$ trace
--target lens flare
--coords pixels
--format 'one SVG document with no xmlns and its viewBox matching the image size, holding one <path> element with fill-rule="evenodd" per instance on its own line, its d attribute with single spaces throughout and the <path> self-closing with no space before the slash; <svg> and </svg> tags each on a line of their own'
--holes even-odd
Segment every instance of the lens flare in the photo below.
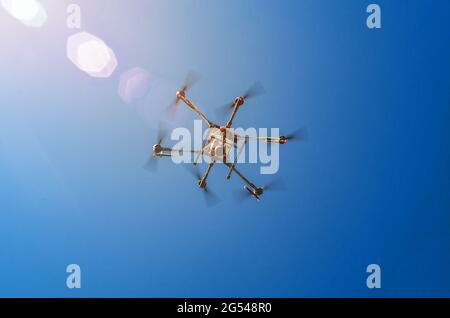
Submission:
<svg viewBox="0 0 450 318">
<path fill-rule="evenodd" d="M 89 73 L 97 73 L 102 71 L 107 65 L 111 58 L 108 48 L 100 42 L 94 40 L 81 44 L 78 48 L 78 55 L 80 64 L 83 65 L 84 70 Z"/>
<path fill-rule="evenodd" d="M 1 0 L 2 5 L 9 14 L 15 18 L 20 21 L 25 25 L 31 27 L 42 27 L 45 23 L 47 19 L 47 15 L 46 11 L 40 2 L 36 0 Z"/>
<path fill-rule="evenodd" d="M 102 78 L 107 78 L 111 76 L 118 64 L 115 54 L 109 46 L 102 40 L 87 32 L 80 32 L 69 37 L 67 44 L 67 56 L 72 63 L 78 67 L 82 71 L 93 77 Z"/>
<path fill-rule="evenodd" d="M 151 77 L 149 73 L 145 70 L 140 68 L 134 68 L 129 70 L 121 75 L 119 87 L 119 95 L 124 102 L 131 104 L 145 97 L 149 93 L 151 85 Z"/>
</svg>

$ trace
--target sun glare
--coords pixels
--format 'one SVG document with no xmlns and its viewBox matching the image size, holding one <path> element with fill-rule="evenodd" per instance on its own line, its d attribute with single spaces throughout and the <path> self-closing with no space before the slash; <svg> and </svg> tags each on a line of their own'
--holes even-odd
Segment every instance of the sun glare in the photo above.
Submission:
<svg viewBox="0 0 450 318">
<path fill-rule="evenodd" d="M 12 12 L 13 16 L 22 21 L 27 21 L 31 20 L 35 17 L 36 17 L 39 12 L 39 5 L 36 1 L 30 0 L 15 0 L 12 4 Z"/>
<path fill-rule="evenodd" d="M 102 40 L 87 32 L 80 32 L 69 37 L 67 44 L 67 57 L 82 71 L 93 77 L 105 78 L 110 77 L 116 68 L 118 63 L 115 55 L 111 48 Z"/>
<path fill-rule="evenodd" d="M 80 65 L 85 72 L 92 73 L 100 72 L 106 67 L 109 62 L 111 58 L 108 49 L 104 43 L 95 40 L 91 40 L 82 44 L 78 48 L 78 61 Z"/>
<path fill-rule="evenodd" d="M 47 14 L 44 8 L 41 3 L 36 0 L 1 0 L 2 5 L 9 14 L 27 26 L 34 27 L 39 27 L 43 26 L 47 19 Z"/>
</svg>

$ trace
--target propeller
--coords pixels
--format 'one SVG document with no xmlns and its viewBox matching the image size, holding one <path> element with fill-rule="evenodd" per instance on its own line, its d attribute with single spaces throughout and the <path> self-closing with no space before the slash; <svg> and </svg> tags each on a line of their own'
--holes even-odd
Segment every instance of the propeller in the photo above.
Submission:
<svg viewBox="0 0 450 318">
<path fill-rule="evenodd" d="M 201 173 L 197 165 L 185 164 L 181 165 L 190 173 L 194 176 L 197 181 L 199 181 L 203 178 L 202 177 Z"/>
<path fill-rule="evenodd" d="M 265 91 L 261 83 L 259 82 L 255 82 L 241 97 L 243 98 L 244 102 L 250 99 L 263 94 L 265 93 Z M 221 118 L 225 118 L 232 110 L 234 106 L 235 102 L 235 101 L 232 102 L 220 107 L 215 110 L 217 116 Z"/>
<path fill-rule="evenodd" d="M 158 152 L 158 147 L 161 147 L 161 145 L 164 141 L 166 138 L 168 134 L 168 130 L 166 126 L 161 122 L 160 121 L 158 125 L 157 142 L 153 147 L 152 155 L 149 157 L 144 167 L 146 170 L 151 171 L 153 172 L 157 170 L 158 164 L 158 158 L 155 154 L 155 152 Z"/>
<path fill-rule="evenodd" d="M 206 185 L 202 188 L 205 201 L 207 207 L 211 207 L 219 203 L 221 201 L 220 200 L 215 193 L 210 190 L 207 185 Z M 181 165 L 190 172 L 195 178 L 199 183 L 203 178 L 201 173 L 198 167 L 198 165 L 185 164 Z"/>
<path fill-rule="evenodd" d="M 308 140 L 308 134 L 306 129 L 304 128 L 300 128 L 283 138 L 287 141 L 297 141 L 304 140 L 302 141 Z"/>
<path fill-rule="evenodd" d="M 185 93 L 199 80 L 199 78 L 198 74 L 192 71 L 189 71 L 186 78 L 184 83 L 178 92 Z M 181 99 L 177 96 L 173 102 L 169 105 L 168 110 L 172 117 L 174 117 L 178 109 L 178 105 L 180 100 Z"/>
<path fill-rule="evenodd" d="M 265 93 L 265 89 L 264 88 L 260 82 L 255 82 L 245 93 L 242 97 L 245 99 L 243 100 L 247 100 L 254 97 L 261 95 Z"/>
<path fill-rule="evenodd" d="M 262 188 L 264 192 L 269 191 L 282 191 L 286 190 L 286 188 L 284 180 L 282 178 L 278 178 L 263 186 Z"/>
<path fill-rule="evenodd" d="M 144 166 L 145 169 L 149 171 L 153 172 L 157 171 L 158 165 L 157 157 L 152 154 L 147 160 L 147 161 Z"/>
<path fill-rule="evenodd" d="M 211 207 L 216 205 L 221 202 L 220 201 L 220 200 L 215 193 L 211 192 L 208 187 L 205 187 L 203 192 L 205 201 L 207 207 Z"/>
<path fill-rule="evenodd" d="M 157 144 L 160 145 L 162 144 L 169 134 L 169 130 L 166 124 L 160 121 L 158 124 L 157 140 Z"/>
<path fill-rule="evenodd" d="M 242 190 L 235 189 L 234 191 L 233 189 L 233 194 L 234 198 L 237 203 L 242 203 L 246 201 L 251 198 L 252 198 L 252 196 L 246 189 Z"/>
</svg>

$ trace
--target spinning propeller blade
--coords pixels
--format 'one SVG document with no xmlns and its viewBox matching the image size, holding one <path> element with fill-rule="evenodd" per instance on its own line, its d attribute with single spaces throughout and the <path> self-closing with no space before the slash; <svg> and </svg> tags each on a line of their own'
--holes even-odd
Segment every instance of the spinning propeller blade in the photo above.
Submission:
<svg viewBox="0 0 450 318">
<path fill-rule="evenodd" d="M 265 93 L 265 91 L 261 83 L 259 82 L 255 82 L 241 97 L 246 101 L 257 96 L 261 95 Z M 216 115 L 221 119 L 225 118 L 226 116 L 230 114 L 233 108 L 235 102 L 233 100 L 233 102 L 217 108 L 215 111 Z"/>
<path fill-rule="evenodd" d="M 204 195 L 205 202 L 207 207 L 211 207 L 216 205 L 216 204 L 220 203 L 220 200 L 214 192 L 210 192 L 212 191 L 206 186 L 203 191 Z"/>
<path fill-rule="evenodd" d="M 237 203 L 242 203 L 248 199 L 252 198 L 252 196 L 248 191 L 244 189 L 245 190 L 233 190 L 233 194 L 234 198 Z"/>
<path fill-rule="evenodd" d="M 204 195 L 205 203 L 207 207 L 211 207 L 219 203 L 221 201 L 220 200 L 216 194 L 213 191 L 212 192 L 206 184 L 202 189 L 203 195 Z M 197 165 L 185 164 L 181 165 L 190 173 L 194 176 L 199 183 L 202 179 L 202 175 Z"/>
<path fill-rule="evenodd" d="M 304 128 L 300 128 L 285 137 L 287 141 L 298 141 L 302 140 L 304 141 L 308 139 L 308 137 L 307 130 Z"/>
<path fill-rule="evenodd" d="M 180 89 L 179 91 L 185 93 L 199 80 L 199 75 L 192 71 L 189 71 L 186 78 L 184 83 Z M 173 117 L 175 116 L 178 109 L 177 105 L 178 106 L 180 100 L 178 97 L 169 105 L 168 110 L 171 116 Z"/>
<path fill-rule="evenodd" d="M 248 89 L 242 97 L 246 100 L 250 99 L 257 96 L 261 95 L 265 93 L 265 89 L 264 88 L 260 82 L 256 82 Z"/>
<path fill-rule="evenodd" d="M 158 125 L 157 142 L 153 147 L 152 155 L 149 157 L 144 167 L 146 170 L 151 171 L 153 172 L 157 170 L 158 166 L 158 159 L 156 155 L 155 154 L 155 148 L 160 147 L 166 138 L 168 134 L 168 130 L 166 126 L 166 125 L 159 121 Z"/>
<path fill-rule="evenodd" d="M 265 191 L 263 192 L 270 191 L 282 191 L 286 189 L 285 183 L 283 179 L 281 178 L 277 178 L 264 186 L 261 188 Z"/>
<path fill-rule="evenodd" d="M 157 157 L 152 154 L 148 159 L 144 166 L 145 169 L 149 171 L 153 172 L 157 171 L 158 165 Z"/>
<path fill-rule="evenodd" d="M 186 164 L 182 164 L 183 167 L 190 173 L 194 176 L 197 181 L 200 181 L 202 178 L 201 173 L 197 165 Z"/>
</svg>

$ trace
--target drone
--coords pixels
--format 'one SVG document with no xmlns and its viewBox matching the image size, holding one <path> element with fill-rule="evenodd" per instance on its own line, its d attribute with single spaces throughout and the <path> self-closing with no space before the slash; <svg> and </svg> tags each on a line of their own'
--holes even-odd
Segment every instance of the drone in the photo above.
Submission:
<svg viewBox="0 0 450 318">
<path fill-rule="evenodd" d="M 167 110 L 174 116 L 178 109 L 181 101 L 206 123 L 209 128 L 207 137 L 204 141 L 201 149 L 194 150 L 190 149 L 176 149 L 162 146 L 166 134 L 160 124 L 157 143 L 153 147 L 152 155 L 146 165 L 148 169 L 154 169 L 157 158 L 167 157 L 171 157 L 176 153 L 188 152 L 196 156 L 192 165 L 188 166 L 189 171 L 194 175 L 197 180 L 199 188 L 204 190 L 205 198 L 212 197 L 216 198 L 207 186 L 207 181 L 213 166 L 220 163 L 226 166 L 228 172 L 225 179 L 229 180 L 234 172 L 244 183 L 244 192 L 239 191 L 241 199 L 251 197 L 260 202 L 263 194 L 270 189 L 283 188 L 282 182 L 278 180 L 262 187 L 258 187 L 242 174 L 236 167 L 237 163 L 237 159 L 231 160 L 230 153 L 233 148 L 239 152 L 238 158 L 243 148 L 250 140 L 261 142 L 284 144 L 305 137 L 305 133 L 304 129 L 299 129 L 293 133 L 287 136 L 273 137 L 257 137 L 237 134 L 231 129 L 234 120 L 240 108 L 245 105 L 246 101 L 263 93 L 264 90 L 259 82 L 256 83 L 242 95 L 235 98 L 233 102 L 222 107 L 217 111 L 223 114 L 227 114 L 231 113 L 227 122 L 223 125 L 219 125 L 207 118 L 197 105 L 196 105 L 187 97 L 186 93 L 198 79 L 194 73 L 190 72 L 187 77 L 181 89 L 176 92 L 176 98 L 169 106 Z M 210 160 L 206 170 L 202 175 L 196 168 L 200 156 L 207 156 Z M 241 145 L 238 150 L 238 144 Z"/>
</svg>

